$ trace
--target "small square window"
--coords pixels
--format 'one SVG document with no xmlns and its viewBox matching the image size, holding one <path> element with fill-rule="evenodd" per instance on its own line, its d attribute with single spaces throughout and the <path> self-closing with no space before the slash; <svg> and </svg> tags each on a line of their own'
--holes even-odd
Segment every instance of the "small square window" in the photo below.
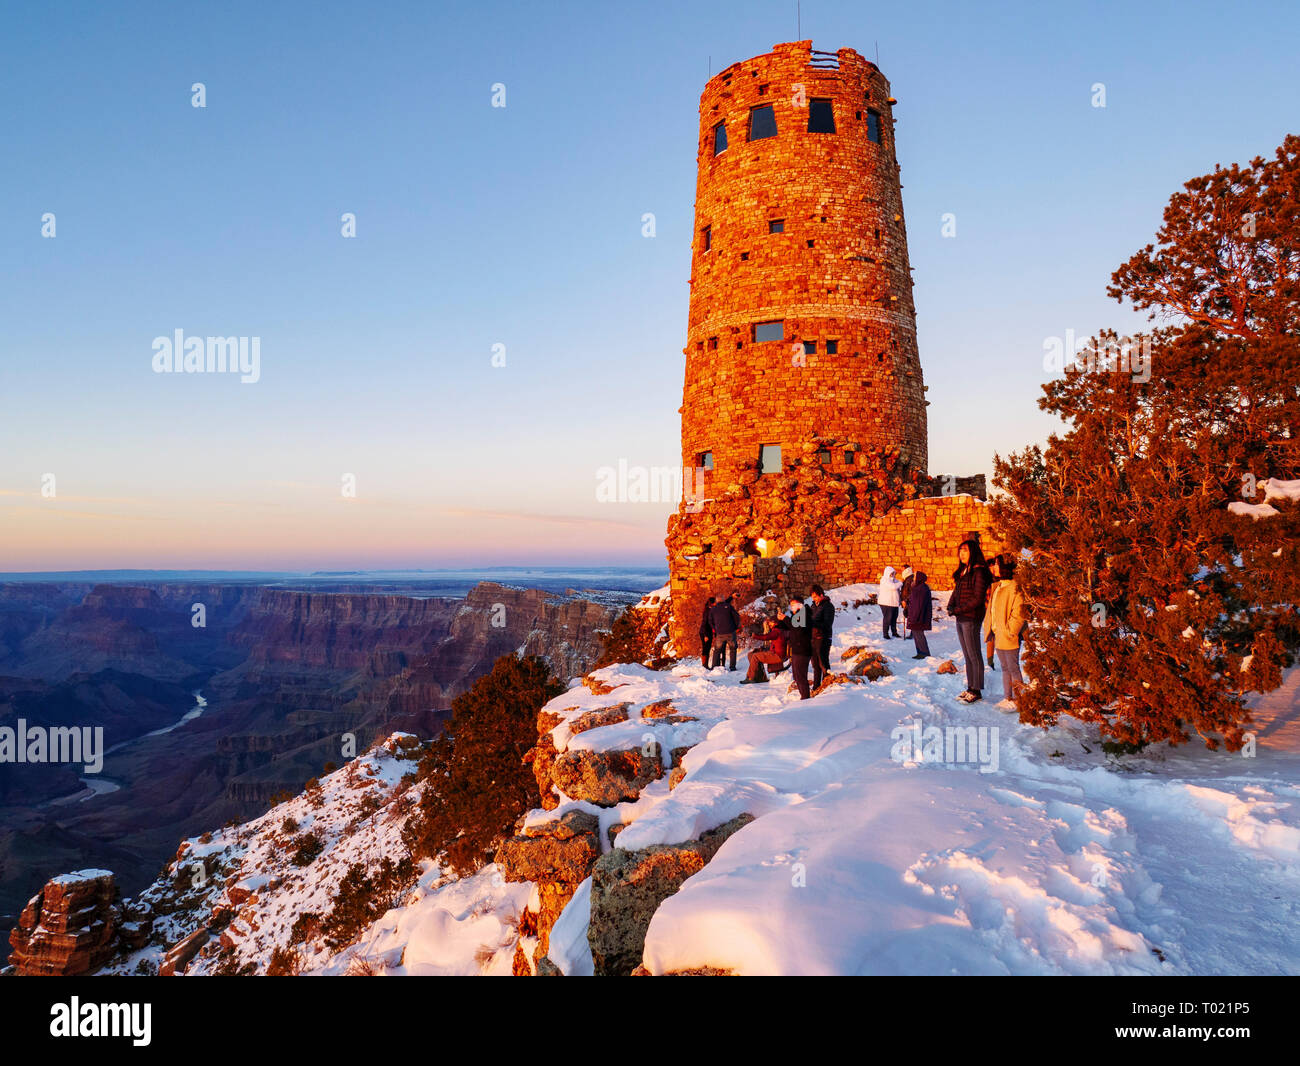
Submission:
<svg viewBox="0 0 1300 1066">
<path fill-rule="evenodd" d="M 700 453 L 697 465 L 706 471 L 712 471 L 714 468 L 714 460 L 713 453 L 711 450 Z"/>
<path fill-rule="evenodd" d="M 781 448 L 779 444 L 763 444 L 760 450 L 760 474 L 765 474 L 781 473 L 782 469 L 781 454 Z"/>
<path fill-rule="evenodd" d="M 868 140 L 874 143 L 881 143 L 881 116 L 876 110 L 868 110 L 867 114 L 868 130 Z"/>
<path fill-rule="evenodd" d="M 749 140 L 753 141 L 776 136 L 778 131 L 774 111 L 770 104 L 752 108 L 750 114 L 750 123 Z"/>
<path fill-rule="evenodd" d="M 697 351 L 704 351 L 704 343 L 705 342 L 701 341 L 697 343 Z"/>
<path fill-rule="evenodd" d="M 711 226 L 705 226 L 701 232 L 701 250 L 706 252 L 711 250 Z"/>
<path fill-rule="evenodd" d="M 827 340 L 825 350 L 827 354 L 837 354 L 838 350 L 838 344 L 837 340 Z"/>
<path fill-rule="evenodd" d="M 783 321 L 773 321 L 753 324 L 753 338 L 754 342 L 780 341 L 784 339 Z"/>
<path fill-rule="evenodd" d="M 741 350 L 743 346 L 743 341 L 737 341 L 735 345 L 736 350 Z"/>
<path fill-rule="evenodd" d="M 861 110 L 855 112 L 855 119 L 860 121 L 862 117 Z"/>
<path fill-rule="evenodd" d="M 807 247 L 809 248 L 813 248 L 814 246 L 814 240 L 808 240 L 807 243 Z"/>
<path fill-rule="evenodd" d="M 819 462 L 825 465 L 829 465 L 832 460 L 832 453 L 827 449 L 822 449 L 818 451 L 818 458 Z"/>
<path fill-rule="evenodd" d="M 710 350 L 716 350 L 718 347 L 718 337 L 710 337 L 708 341 L 708 345 Z"/>
<path fill-rule="evenodd" d="M 805 354 L 815 354 L 817 349 L 816 341 L 803 341 L 803 350 Z"/>
<path fill-rule="evenodd" d="M 725 123 L 719 123 L 713 127 L 713 153 L 715 157 L 726 150 L 728 144 Z"/>
<path fill-rule="evenodd" d="M 828 99 L 813 99 L 809 101 L 808 116 L 808 132 L 835 133 L 832 101 Z"/>
<path fill-rule="evenodd" d="M 758 86 L 758 94 L 761 96 L 765 96 L 769 87 L 769 84 L 763 84 Z"/>
<path fill-rule="evenodd" d="M 775 219 L 769 221 L 769 234 L 784 233 L 784 219 Z"/>
<path fill-rule="evenodd" d="M 874 238 L 877 243 L 880 239 L 880 232 L 879 228 L 875 228 L 874 233 Z"/>
<path fill-rule="evenodd" d="M 749 258 L 749 252 L 744 252 L 740 254 L 740 259 L 743 261 L 747 261 Z"/>
<path fill-rule="evenodd" d="M 845 465 L 855 465 L 855 451 L 852 449 L 845 449 L 843 455 Z"/>
</svg>

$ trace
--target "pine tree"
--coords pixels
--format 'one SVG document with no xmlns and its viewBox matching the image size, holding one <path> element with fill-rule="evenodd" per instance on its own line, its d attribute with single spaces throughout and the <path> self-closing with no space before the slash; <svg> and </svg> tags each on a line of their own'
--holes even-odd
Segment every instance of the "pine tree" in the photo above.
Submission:
<svg viewBox="0 0 1300 1066">
<path fill-rule="evenodd" d="M 537 741 L 537 713 L 544 704 L 565 690 L 552 676 L 545 661 L 535 656 L 521 657 L 513 654 L 500 657 L 490 671 L 452 701 L 452 716 L 445 734 L 432 744 L 425 763 L 428 775 L 419 813 L 406 836 L 413 857 L 440 857 L 459 874 L 469 874 L 488 861 L 498 841 L 510 832 L 518 816 L 541 802 L 534 776 L 522 759 Z"/>
<path fill-rule="evenodd" d="M 995 518 L 1014 548 L 1028 549 L 1018 575 L 1036 622 L 1026 637 L 1024 667 L 1031 684 L 1017 701 L 1023 721 L 1047 727 L 1063 712 L 1100 725 L 1103 735 L 1122 745 L 1186 741 L 1195 732 L 1211 748 L 1239 749 L 1249 720 L 1243 695 L 1277 687 L 1300 642 L 1300 505 L 1274 499 L 1275 514 L 1257 519 L 1228 506 L 1235 501 L 1257 502 L 1257 489 L 1267 478 L 1295 479 L 1300 458 L 1300 137 L 1288 136 L 1271 161 L 1259 158 L 1191 180 L 1169 200 L 1157 238 L 1116 270 L 1107 293 L 1162 321 L 1148 337 L 1149 367 L 1113 333 L 1101 333 L 1063 377 L 1046 384 L 1039 406 L 1063 419 L 1068 429 L 1039 446 L 995 460 L 995 484 L 1007 494 L 993 505 Z"/>
</svg>

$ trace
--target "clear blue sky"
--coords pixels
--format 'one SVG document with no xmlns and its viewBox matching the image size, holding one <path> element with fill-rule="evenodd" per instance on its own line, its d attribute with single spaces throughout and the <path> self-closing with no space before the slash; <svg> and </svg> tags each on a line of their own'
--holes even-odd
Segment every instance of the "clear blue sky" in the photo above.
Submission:
<svg viewBox="0 0 1300 1066">
<path fill-rule="evenodd" d="M 426 566 L 463 564 L 653 562 L 661 557 L 666 503 L 598 504 L 597 467 L 677 464 L 699 92 L 711 71 L 798 37 L 794 2 L 658 3 L 121 4 L 5 3 L 0 18 L 0 568 Z M 986 472 L 992 456 L 1043 438 L 1053 425 L 1036 409 L 1045 337 L 1136 322 L 1103 293 L 1111 271 L 1155 232 L 1165 200 L 1186 178 L 1275 149 L 1300 115 L 1300 6 L 1290 3 L 862 4 L 807 0 L 801 30 L 819 48 L 876 52 L 894 90 L 922 364 L 929 388 L 932 471 Z M 152 339 L 175 331 L 261 337 L 260 382 L 152 373 Z M 340 237 L 342 213 L 356 213 L 357 238 Z M 943 213 L 956 213 L 957 238 L 940 236 Z M 192 83 L 206 84 L 207 108 L 191 107 Z M 57 237 L 41 238 L 43 213 L 56 214 Z M 356 499 L 341 496 L 342 474 L 356 474 Z M 642 213 L 656 214 L 657 236 L 641 236 Z M 1091 107 L 1093 83 L 1106 84 L 1106 108 Z M 490 107 L 495 82 L 506 84 L 506 108 Z M 44 473 L 57 475 L 54 498 L 39 494 Z M 506 345 L 506 367 L 490 365 L 494 343 Z"/>
</svg>

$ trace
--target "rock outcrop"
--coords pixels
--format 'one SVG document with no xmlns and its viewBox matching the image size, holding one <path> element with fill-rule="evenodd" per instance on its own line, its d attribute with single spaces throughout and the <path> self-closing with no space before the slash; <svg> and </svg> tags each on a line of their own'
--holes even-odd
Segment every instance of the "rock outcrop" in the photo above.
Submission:
<svg viewBox="0 0 1300 1066">
<path fill-rule="evenodd" d="M 702 869 L 731 835 L 754 819 L 746 813 L 706 833 L 697 840 L 671 845 L 658 845 L 633 851 L 616 848 L 597 861 L 592 871 L 591 911 L 588 937 L 596 975 L 630 976 L 641 963 L 647 929 L 656 910 L 663 901 L 677 892 L 688 878 Z"/>
<path fill-rule="evenodd" d="M 102 966 L 118 950 L 120 934 L 125 934 L 126 945 L 139 944 L 149 934 L 141 922 L 124 915 L 115 879 L 110 871 L 90 869 L 67 874 L 52 879 L 27 903 L 10 935 L 11 953 L 8 962 L 18 976 L 72 976 L 90 973 Z"/>
</svg>

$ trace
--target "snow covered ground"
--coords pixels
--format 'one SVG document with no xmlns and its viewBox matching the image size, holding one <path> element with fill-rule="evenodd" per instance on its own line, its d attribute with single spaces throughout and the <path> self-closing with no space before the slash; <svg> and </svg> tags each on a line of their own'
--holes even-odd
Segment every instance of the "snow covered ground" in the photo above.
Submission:
<svg viewBox="0 0 1300 1066">
<path fill-rule="evenodd" d="M 811 701 L 799 702 L 785 673 L 765 684 L 739 685 L 744 670 L 706 672 L 694 661 L 664 672 L 620 664 L 594 675 L 617 689 L 602 696 L 576 684 L 547 707 L 567 716 L 630 701 L 632 720 L 571 735 L 566 721 L 553 731 L 557 747 L 628 747 L 653 734 L 665 752 L 688 745 L 684 779 L 670 792 L 667 777 L 646 786 L 638 800 L 608 809 L 568 803 L 529 818 L 548 822 L 573 805 L 598 813 L 602 827 L 626 822 L 617 842 L 625 849 L 685 841 L 746 811 L 756 816 L 654 914 L 645 943 L 645 965 L 654 973 L 708 966 L 752 974 L 1300 974 L 1300 667 L 1287 673 L 1283 688 L 1256 701 L 1255 757 L 1209 752 L 1196 743 L 1118 758 L 1103 753 L 1094 729 L 1073 722 L 1048 732 L 1023 726 L 999 706 L 1001 673 L 986 672 L 985 703 L 960 704 L 965 675 L 936 672 L 945 659 L 960 659 L 953 622 L 937 610 L 929 660 L 914 661 L 912 642 L 881 639 L 878 607 L 847 607 L 875 590 L 871 584 L 832 590 L 838 609 L 832 664 L 852 645 L 882 650 L 895 676 L 829 688 Z M 219 855 L 222 872 L 195 895 L 198 914 L 223 894 L 257 893 L 230 928 L 238 960 L 265 965 L 303 911 L 323 911 L 348 864 L 401 857 L 400 829 L 420 788 L 400 781 L 415 766 L 390 741 L 322 780 L 318 797 L 298 796 L 255 821 L 190 842 L 183 859 Z M 305 949 L 303 973 L 507 974 L 531 884 L 506 884 L 494 864 L 459 882 L 426 863 L 418 886 L 341 954 Z M 564 910 L 550 936 L 550 958 L 570 975 L 591 972 L 586 940 L 589 881 Z M 287 861 L 294 837 L 310 831 L 325 845 L 322 854 L 301 870 Z M 687 722 L 640 717 L 641 708 L 666 698 Z M 158 949 L 146 949 L 113 969 L 129 973 L 143 957 L 160 962 Z M 171 916 L 174 942 L 188 930 L 183 909 Z M 213 964 L 200 958 L 188 972 L 207 973 Z"/>
<path fill-rule="evenodd" d="M 670 697 L 678 713 L 712 723 L 706 738 L 685 756 L 686 778 L 672 791 L 657 781 L 635 803 L 602 813 L 602 822 L 635 820 L 618 837 L 623 848 L 682 841 L 748 810 L 759 817 L 728 840 L 710 864 L 660 907 L 649 928 L 644 959 L 652 973 L 707 966 L 749 974 L 1185 974 L 1300 973 L 1300 669 L 1289 672 L 1284 688 L 1259 701 L 1256 757 L 1209 752 L 1191 744 L 1117 759 L 1102 752 L 1094 731 L 1076 723 L 1048 732 L 1027 727 L 992 702 L 959 704 L 965 676 L 936 673 L 944 658 L 959 658 L 954 623 L 937 616 L 929 660 L 913 662 L 911 641 L 882 640 L 877 607 L 839 610 L 832 665 L 846 646 L 865 645 L 882 650 L 896 676 L 867 684 L 837 686 L 806 703 L 787 691 L 788 674 L 763 685 L 738 685 L 742 675 L 683 663 L 668 674 L 615 665 L 595 675 L 622 688 L 604 697 L 575 688 L 551 705 L 589 709 L 627 699 L 638 705 Z M 926 729 L 974 726 L 968 751 L 925 752 Z M 874 585 L 832 590 L 837 606 L 868 595 Z M 579 945 L 572 958 L 552 958 L 573 974 L 587 968 Z M 581 923 L 581 894 L 560 919 L 564 929 Z M 1001 674 L 988 672 L 985 697 L 1000 698 Z M 640 722 L 580 734 L 585 744 Z M 908 752 L 918 724 L 923 744 Z"/>
</svg>

